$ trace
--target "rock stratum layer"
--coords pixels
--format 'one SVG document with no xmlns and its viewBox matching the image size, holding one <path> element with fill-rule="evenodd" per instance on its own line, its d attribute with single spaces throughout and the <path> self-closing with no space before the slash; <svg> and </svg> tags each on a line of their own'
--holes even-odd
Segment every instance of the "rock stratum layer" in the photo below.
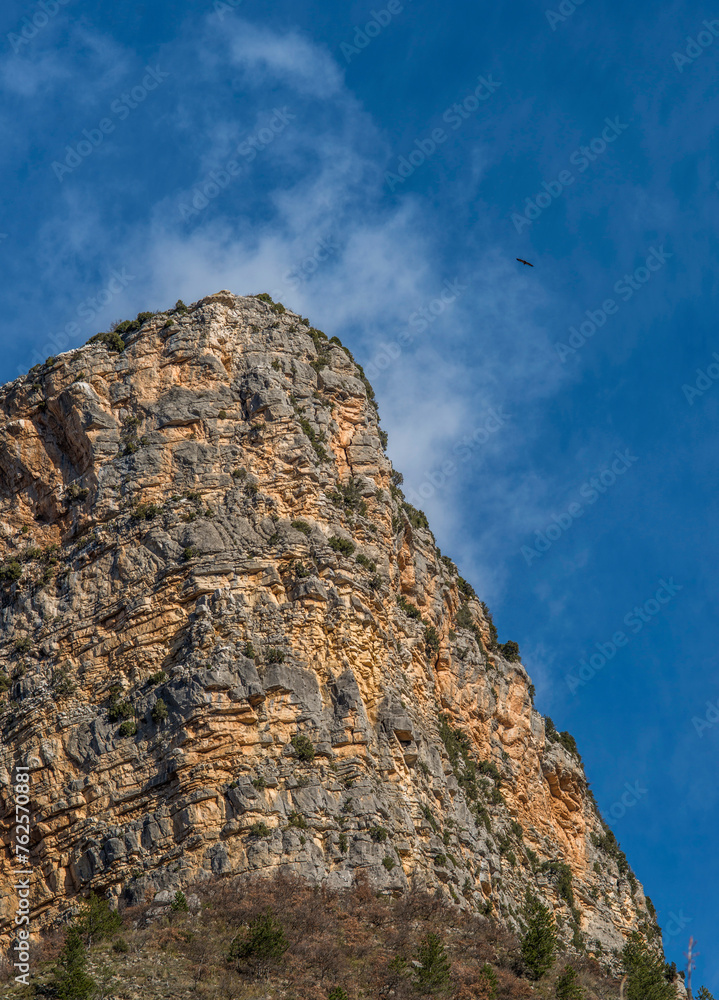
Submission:
<svg viewBox="0 0 719 1000">
<path fill-rule="evenodd" d="M 656 937 L 653 910 L 598 813 L 571 737 L 556 732 L 533 707 L 533 689 L 512 643 L 499 646 L 489 612 L 436 544 L 423 515 L 405 502 L 385 450 L 371 388 L 348 350 L 271 301 L 219 292 L 193 305 L 144 318 L 136 330 L 61 355 L 0 390 L 0 532 L 3 623 L 0 770 L 4 846 L 0 933 L 10 935 L 17 903 L 12 885 L 13 767 L 26 763 L 31 769 L 31 911 L 35 930 L 59 917 L 91 889 L 130 904 L 225 873 L 288 871 L 341 888 L 362 868 L 381 891 L 401 893 L 411 881 L 497 918 L 517 931 L 527 888 L 553 906 L 565 943 L 612 961 L 632 929 Z"/>
</svg>

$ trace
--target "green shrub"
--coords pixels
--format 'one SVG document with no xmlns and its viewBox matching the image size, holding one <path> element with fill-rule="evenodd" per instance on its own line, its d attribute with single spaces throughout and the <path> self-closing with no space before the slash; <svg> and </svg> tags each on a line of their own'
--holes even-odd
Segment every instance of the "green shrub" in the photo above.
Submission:
<svg viewBox="0 0 719 1000">
<path fill-rule="evenodd" d="M 27 652 L 32 648 L 32 640 L 27 636 L 23 636 L 15 641 L 13 649 L 15 653 L 20 654 Z"/>
<path fill-rule="evenodd" d="M 236 962 L 240 969 L 251 964 L 258 973 L 266 972 L 272 965 L 280 961 L 289 946 L 282 925 L 274 916 L 272 910 L 268 909 L 264 914 L 251 921 L 246 931 L 232 941 L 228 954 L 228 960 Z"/>
<path fill-rule="evenodd" d="M 417 509 L 407 502 L 402 505 L 409 521 L 413 528 L 421 528 L 429 531 L 429 524 L 426 516 L 423 511 Z"/>
<path fill-rule="evenodd" d="M 189 912 L 189 907 L 185 895 L 181 890 L 177 890 L 171 904 L 171 910 L 175 912 Z"/>
<path fill-rule="evenodd" d="M 286 655 L 284 651 L 275 647 L 270 647 L 267 651 L 265 659 L 268 664 L 280 663 L 284 662 Z"/>
<path fill-rule="evenodd" d="M 278 302 L 272 304 L 271 309 L 274 313 L 279 314 L 285 314 L 286 310 L 283 304 Z"/>
<path fill-rule="evenodd" d="M 528 889 L 525 904 L 525 915 L 527 923 L 527 928 L 521 943 L 521 951 L 523 960 L 529 972 L 530 978 L 538 980 L 550 969 L 554 961 L 557 940 L 555 923 L 554 918 L 547 907 L 542 904 Z"/>
<path fill-rule="evenodd" d="M 352 541 L 333 535 L 328 540 L 329 547 L 342 555 L 351 556 L 355 550 L 355 545 Z"/>
<path fill-rule="evenodd" d="M 501 780 L 501 775 L 496 765 L 494 762 L 481 760 L 477 764 L 477 770 L 479 774 L 489 776 L 497 784 L 499 784 Z"/>
<path fill-rule="evenodd" d="M 316 434 L 309 421 L 305 418 L 301 417 L 299 420 L 300 425 L 304 433 L 308 438 L 316 454 L 321 461 L 328 461 L 328 456 L 323 444 L 324 438 L 324 433 Z"/>
<path fill-rule="evenodd" d="M 198 552 L 196 548 L 189 546 L 191 547 L 186 547 L 183 551 L 183 561 L 190 561 L 198 555 Z"/>
<path fill-rule="evenodd" d="M 136 318 L 137 322 L 141 324 L 154 317 L 157 313 L 150 311 L 139 312 Z"/>
<path fill-rule="evenodd" d="M 571 868 L 565 863 L 557 861 L 546 861 L 541 864 L 540 869 L 543 872 L 549 874 L 555 886 L 558 896 L 564 900 L 570 907 L 574 907 L 574 896 L 572 882 L 572 875 Z"/>
<path fill-rule="evenodd" d="M 168 678 L 168 674 L 163 670 L 161 670 L 149 676 L 146 681 L 146 684 L 151 685 L 156 685 L 164 683 Z"/>
<path fill-rule="evenodd" d="M 428 933 L 417 948 L 416 959 L 420 964 L 415 968 L 414 978 L 416 987 L 425 994 L 436 994 L 446 991 L 450 985 L 451 965 L 441 938 L 436 933 Z"/>
<path fill-rule="evenodd" d="M 126 720 L 120 725 L 119 732 L 120 736 L 125 737 L 130 737 L 136 735 L 138 731 L 137 723 L 133 720 Z"/>
<path fill-rule="evenodd" d="M 498 648 L 504 658 L 510 662 L 519 662 L 521 658 L 520 651 L 517 643 L 510 640 L 503 644 L 500 644 Z"/>
<path fill-rule="evenodd" d="M 162 513 L 162 507 L 153 503 L 139 503 L 134 509 L 131 515 L 134 520 L 151 520 L 159 514 Z"/>
<path fill-rule="evenodd" d="M 336 986 L 329 992 L 328 996 L 328 1000 L 349 1000 L 349 997 L 346 991 L 340 987 Z"/>
<path fill-rule="evenodd" d="M 362 517 L 366 516 L 367 508 L 366 503 L 361 494 L 359 481 L 354 478 L 350 478 L 345 484 L 338 483 L 336 490 L 328 491 L 327 498 L 336 505 L 343 508 L 348 513 L 353 512 Z"/>
<path fill-rule="evenodd" d="M 426 626 L 424 634 L 425 646 L 428 653 L 435 652 L 433 653 L 438 653 L 440 648 L 440 643 L 439 636 L 435 627 L 433 626 Z"/>
<path fill-rule="evenodd" d="M 116 722 L 122 720 L 128 720 L 134 717 L 135 713 L 134 706 L 128 701 L 121 701 L 113 697 L 108 710 L 108 717 L 110 722 Z"/>
<path fill-rule="evenodd" d="M 260 790 L 264 790 L 267 786 L 267 782 L 263 776 L 259 776 L 259 777 L 251 780 L 251 783 L 255 789 Z"/>
<path fill-rule="evenodd" d="M 245 656 L 250 659 L 254 660 L 256 656 L 252 641 L 246 641 L 244 645 L 243 651 Z"/>
<path fill-rule="evenodd" d="M 4 673 L 0 673 L 0 694 L 3 694 L 9 690 L 12 685 L 10 678 Z"/>
<path fill-rule="evenodd" d="M 298 759 L 303 762 L 311 763 L 315 757 L 315 750 L 314 746 L 309 738 L 301 733 L 292 737 L 290 742 L 296 752 Z"/>
<path fill-rule="evenodd" d="M 455 619 L 456 625 L 460 628 L 468 629 L 472 630 L 475 626 L 474 619 L 467 603 L 461 605 L 456 614 Z"/>
<path fill-rule="evenodd" d="M 157 724 L 167 720 L 169 713 L 166 704 L 161 698 L 158 698 L 153 707 L 151 715 L 153 722 Z"/>
<path fill-rule="evenodd" d="M 376 563 L 363 554 L 360 553 L 356 555 L 355 559 L 357 563 L 370 572 L 373 573 L 376 571 Z"/>
<path fill-rule="evenodd" d="M 127 942 L 124 938 L 120 938 L 114 942 L 112 948 L 113 951 L 120 954 L 128 953 L 130 949 Z"/>
<path fill-rule="evenodd" d="M 303 830 L 307 828 L 305 817 L 298 812 L 293 810 L 288 814 L 288 826 Z"/>
<path fill-rule="evenodd" d="M 388 872 L 391 872 L 396 865 L 396 861 L 390 856 L 387 856 L 383 859 L 382 863 Z"/>
<path fill-rule="evenodd" d="M 225 409 L 220 409 L 218 413 L 218 419 L 222 420 L 226 420 L 227 418 L 227 413 Z"/>
<path fill-rule="evenodd" d="M 312 530 L 310 525 L 306 521 L 302 520 L 293 520 L 291 523 L 292 527 L 306 536 L 310 536 Z"/>
<path fill-rule="evenodd" d="M 7 582 L 17 582 L 22 576 L 22 567 L 20 562 L 16 559 L 12 559 L 7 562 L 0 565 L 0 581 Z"/>
<path fill-rule="evenodd" d="M 253 837 L 262 838 L 270 836 L 271 832 L 270 828 L 262 821 L 253 823 L 249 829 L 248 834 Z"/>
<path fill-rule="evenodd" d="M 342 853 L 347 853 L 348 849 L 348 839 L 346 833 L 340 833 L 339 835 L 338 842 L 339 848 Z"/>
<path fill-rule="evenodd" d="M 139 329 L 140 325 L 137 320 L 127 320 L 114 325 L 113 332 L 118 334 L 131 333 Z"/>
<path fill-rule="evenodd" d="M 176 303 L 174 308 L 177 313 L 184 314 L 188 312 L 188 308 L 181 299 L 178 299 Z"/>
<path fill-rule="evenodd" d="M 421 620 L 421 613 L 417 607 L 409 602 L 402 594 L 397 597 L 397 604 L 400 608 L 403 611 L 411 618 L 415 620 Z"/>
<path fill-rule="evenodd" d="M 558 742 L 568 750 L 581 764 L 581 758 L 574 737 L 566 731 L 558 732 L 551 718 L 547 716 L 545 719 L 545 735 L 548 742 Z M 629 870 L 628 863 L 626 870 Z"/>
<path fill-rule="evenodd" d="M 82 503 L 89 495 L 89 489 L 80 487 L 77 482 L 72 482 L 66 489 L 64 495 L 66 500 L 71 503 Z"/>
<path fill-rule="evenodd" d="M 86 951 L 77 927 L 72 927 L 67 933 L 65 943 L 53 972 L 52 991 L 59 1000 L 89 1000 L 94 995 L 96 988 L 96 983 L 86 972 L 87 960 Z"/>
<path fill-rule="evenodd" d="M 387 829 L 381 826 L 374 826 L 369 831 L 370 836 L 373 841 L 380 843 L 386 842 L 388 838 L 388 833 Z"/>
<path fill-rule="evenodd" d="M 555 989 L 556 993 L 556 1000 L 583 1000 L 585 994 L 578 980 L 578 975 L 575 969 L 571 966 L 567 966 L 558 978 Z"/>
<path fill-rule="evenodd" d="M 265 302 L 269 304 L 273 304 L 273 300 L 268 293 L 259 293 L 254 296 L 257 300 Z"/>
<path fill-rule="evenodd" d="M 90 338 L 89 343 L 99 343 L 103 345 L 110 351 L 121 353 L 125 350 L 125 343 L 119 329 L 112 331 L 99 333 Z M 131 332 L 126 328 L 125 332 Z"/>
</svg>

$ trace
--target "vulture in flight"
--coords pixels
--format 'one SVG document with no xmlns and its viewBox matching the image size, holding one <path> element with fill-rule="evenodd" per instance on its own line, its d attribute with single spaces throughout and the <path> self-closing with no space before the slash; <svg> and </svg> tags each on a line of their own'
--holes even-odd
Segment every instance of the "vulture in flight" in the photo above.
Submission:
<svg viewBox="0 0 719 1000">
<path fill-rule="evenodd" d="M 515 259 L 525 265 L 533 267 L 534 265 L 527 261 L 520 258 Z"/>
</svg>

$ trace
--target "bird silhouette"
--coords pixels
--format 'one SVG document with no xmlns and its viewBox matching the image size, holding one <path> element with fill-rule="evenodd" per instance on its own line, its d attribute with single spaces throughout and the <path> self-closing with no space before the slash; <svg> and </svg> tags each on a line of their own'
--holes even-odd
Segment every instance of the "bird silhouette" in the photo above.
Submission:
<svg viewBox="0 0 719 1000">
<path fill-rule="evenodd" d="M 534 265 L 527 261 L 520 258 L 515 259 L 525 265 L 533 267 Z"/>
</svg>

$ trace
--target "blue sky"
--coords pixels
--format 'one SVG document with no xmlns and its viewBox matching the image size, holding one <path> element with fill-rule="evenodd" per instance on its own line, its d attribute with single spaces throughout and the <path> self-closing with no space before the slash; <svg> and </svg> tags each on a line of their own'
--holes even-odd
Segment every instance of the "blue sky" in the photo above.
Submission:
<svg viewBox="0 0 719 1000">
<path fill-rule="evenodd" d="M 348 344 L 374 382 L 392 459 L 429 517 L 442 550 L 452 555 L 493 610 L 502 640 L 517 639 L 537 688 L 537 707 L 578 740 L 595 795 L 659 912 L 668 959 L 679 963 L 691 933 L 701 949 L 695 980 L 719 995 L 716 916 L 719 728 L 716 435 L 719 418 L 716 233 L 719 216 L 719 23 L 702 4 L 603 3 L 559 4 L 528 0 L 509 5 L 394 0 L 389 4 L 155 2 L 147 5 L 9 3 L 3 6 L 0 58 L 0 252 L 3 328 L 2 381 L 12 379 L 39 360 L 82 343 L 113 321 L 227 288 L 243 295 L 266 290 Z M 622 816 L 621 794 L 636 782 L 644 791 Z"/>
</svg>

